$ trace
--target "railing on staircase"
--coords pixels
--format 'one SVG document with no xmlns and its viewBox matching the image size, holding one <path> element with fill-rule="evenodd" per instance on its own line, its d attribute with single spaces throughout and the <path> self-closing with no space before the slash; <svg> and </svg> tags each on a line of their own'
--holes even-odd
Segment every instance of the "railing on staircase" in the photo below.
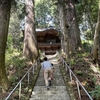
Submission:
<svg viewBox="0 0 100 100">
<path fill-rule="evenodd" d="M 58 53 L 60 60 L 63 64 L 63 68 L 65 65 L 66 69 L 66 72 L 69 72 L 71 83 L 73 79 L 73 76 L 76 82 L 78 93 L 79 99 L 82 100 L 81 95 L 80 86 L 82 88 L 90 100 L 94 100 L 92 98 L 84 87 L 81 83 L 73 72 L 70 68 L 66 62 L 59 54 L 60 53 Z"/>
<path fill-rule="evenodd" d="M 23 87 L 22 88 L 22 83 L 26 76 L 27 78 L 27 83 L 28 81 L 27 86 L 30 84 L 30 73 L 31 71 L 34 77 L 34 73 L 35 69 L 34 71 L 35 67 L 37 70 L 37 68 L 39 64 L 37 63 L 41 63 L 37 61 L 36 63 L 31 66 L 31 67 L 22 78 L 14 88 L 6 98 L 5 100 L 9 100 L 11 96 L 15 91 L 15 89 L 16 91 L 19 85 L 19 94 L 18 92 L 19 96 L 18 94 L 19 98 L 18 100 L 21 100 L 21 91 Z"/>
</svg>

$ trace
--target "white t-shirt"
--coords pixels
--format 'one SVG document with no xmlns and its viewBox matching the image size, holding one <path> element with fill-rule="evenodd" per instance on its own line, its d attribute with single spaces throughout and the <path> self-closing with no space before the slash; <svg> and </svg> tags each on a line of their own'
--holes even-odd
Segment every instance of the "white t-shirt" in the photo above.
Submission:
<svg viewBox="0 0 100 100">
<path fill-rule="evenodd" d="M 52 66 L 50 62 L 49 61 L 45 61 L 40 65 L 42 65 L 42 69 L 51 68 L 52 68 Z"/>
</svg>

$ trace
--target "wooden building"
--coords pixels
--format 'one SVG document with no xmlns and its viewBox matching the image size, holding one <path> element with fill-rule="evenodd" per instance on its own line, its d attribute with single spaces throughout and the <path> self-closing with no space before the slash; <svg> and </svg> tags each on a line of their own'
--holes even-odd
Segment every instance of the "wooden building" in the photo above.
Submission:
<svg viewBox="0 0 100 100">
<path fill-rule="evenodd" d="M 38 45 L 39 50 L 41 50 L 41 51 L 46 53 L 44 54 L 55 54 L 57 50 L 59 50 L 61 46 L 61 41 L 60 40 L 58 31 L 54 29 L 45 29 L 47 30 L 40 31 L 36 31 L 36 33 Z"/>
</svg>

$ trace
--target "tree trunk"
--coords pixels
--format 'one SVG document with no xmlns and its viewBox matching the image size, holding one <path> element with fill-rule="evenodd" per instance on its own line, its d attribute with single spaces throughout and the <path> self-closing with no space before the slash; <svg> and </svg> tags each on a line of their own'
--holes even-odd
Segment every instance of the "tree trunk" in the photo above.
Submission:
<svg viewBox="0 0 100 100">
<path fill-rule="evenodd" d="M 25 24 L 25 32 L 24 45 L 23 52 L 28 59 L 33 62 L 35 62 L 37 60 L 38 56 L 37 44 L 35 31 L 35 27 L 34 14 L 34 0 L 25 0 L 26 7 L 26 11 Z"/>
<path fill-rule="evenodd" d="M 65 54 L 66 57 L 70 56 L 69 55 L 69 40 L 68 35 L 67 26 L 65 14 L 64 12 L 65 10 L 64 6 L 65 8 L 63 1 L 64 0 L 59 0 L 58 6 L 59 10 L 59 14 L 60 24 L 61 31 L 63 36 L 62 35 L 63 39 L 63 43 L 62 47 L 63 45 L 62 49 L 64 50 L 62 50 Z"/>
<path fill-rule="evenodd" d="M 76 37 L 76 44 L 77 48 L 76 46 L 77 49 L 82 46 L 81 45 L 80 32 L 79 27 L 76 14 L 75 5 L 73 3 L 73 8 L 74 6 L 73 10 L 73 14 L 74 18 L 73 19 L 74 23 L 73 28 L 74 26 L 74 30 Z"/>
<path fill-rule="evenodd" d="M 77 48 L 81 47 L 81 41 L 80 36 L 80 32 L 77 20 L 76 12 L 75 7 L 75 3 L 74 5 L 75 1 L 73 0 L 70 1 L 66 0 L 67 1 L 66 6 L 67 11 L 66 12 L 67 25 L 69 26 L 69 34 L 70 48 L 71 52 L 74 52 Z"/>
<path fill-rule="evenodd" d="M 94 42 L 92 52 L 93 60 L 95 64 L 98 64 L 98 41 L 100 29 L 100 0 L 99 1 L 99 7 L 98 14 L 98 18 L 95 30 L 94 38 Z"/>
<path fill-rule="evenodd" d="M 0 0 L 0 86 L 6 89 L 9 87 L 9 82 L 6 74 L 5 65 L 5 54 L 6 44 L 8 32 L 9 21 L 10 17 L 10 12 L 11 4 L 11 0 Z"/>
</svg>

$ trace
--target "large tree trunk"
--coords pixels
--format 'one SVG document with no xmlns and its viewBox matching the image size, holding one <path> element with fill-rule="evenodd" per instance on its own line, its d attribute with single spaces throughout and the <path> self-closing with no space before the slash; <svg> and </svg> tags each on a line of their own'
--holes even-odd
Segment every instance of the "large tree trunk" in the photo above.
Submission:
<svg viewBox="0 0 100 100">
<path fill-rule="evenodd" d="M 12 0 L 0 0 L 0 86 L 4 87 L 6 90 L 9 86 L 9 82 L 6 74 L 5 65 L 5 52 L 7 37 L 8 33 L 8 29 L 10 16 L 11 1 Z"/>
<path fill-rule="evenodd" d="M 64 52 L 66 57 L 70 56 L 69 55 L 69 41 L 67 28 L 66 17 L 64 11 L 65 13 L 65 7 L 63 2 L 65 2 L 63 0 L 59 0 L 58 4 L 59 12 L 60 25 L 61 31 L 63 36 L 62 37 L 63 44 L 62 45 L 63 52 Z"/>
<path fill-rule="evenodd" d="M 30 61 L 35 62 L 37 60 L 38 56 L 37 44 L 35 32 L 35 28 L 34 13 L 34 0 L 25 0 L 26 6 L 26 10 L 25 25 L 25 31 L 24 46 L 23 51 L 25 55 Z"/>
<path fill-rule="evenodd" d="M 94 42 L 92 52 L 94 63 L 98 64 L 98 42 L 100 29 L 100 5 L 99 5 L 98 16 L 98 18 L 95 30 L 94 38 Z M 100 3 L 100 1 L 100 0 L 99 1 L 99 3 Z"/>
<path fill-rule="evenodd" d="M 70 49 L 72 52 L 79 48 L 80 46 L 81 48 L 81 41 L 80 36 L 80 32 L 77 19 L 75 7 L 75 0 L 70 0 L 72 1 L 65 0 L 67 1 L 66 4 L 66 10 L 67 8 L 66 14 L 67 24 L 69 27 L 69 37 L 70 45 Z"/>
</svg>

